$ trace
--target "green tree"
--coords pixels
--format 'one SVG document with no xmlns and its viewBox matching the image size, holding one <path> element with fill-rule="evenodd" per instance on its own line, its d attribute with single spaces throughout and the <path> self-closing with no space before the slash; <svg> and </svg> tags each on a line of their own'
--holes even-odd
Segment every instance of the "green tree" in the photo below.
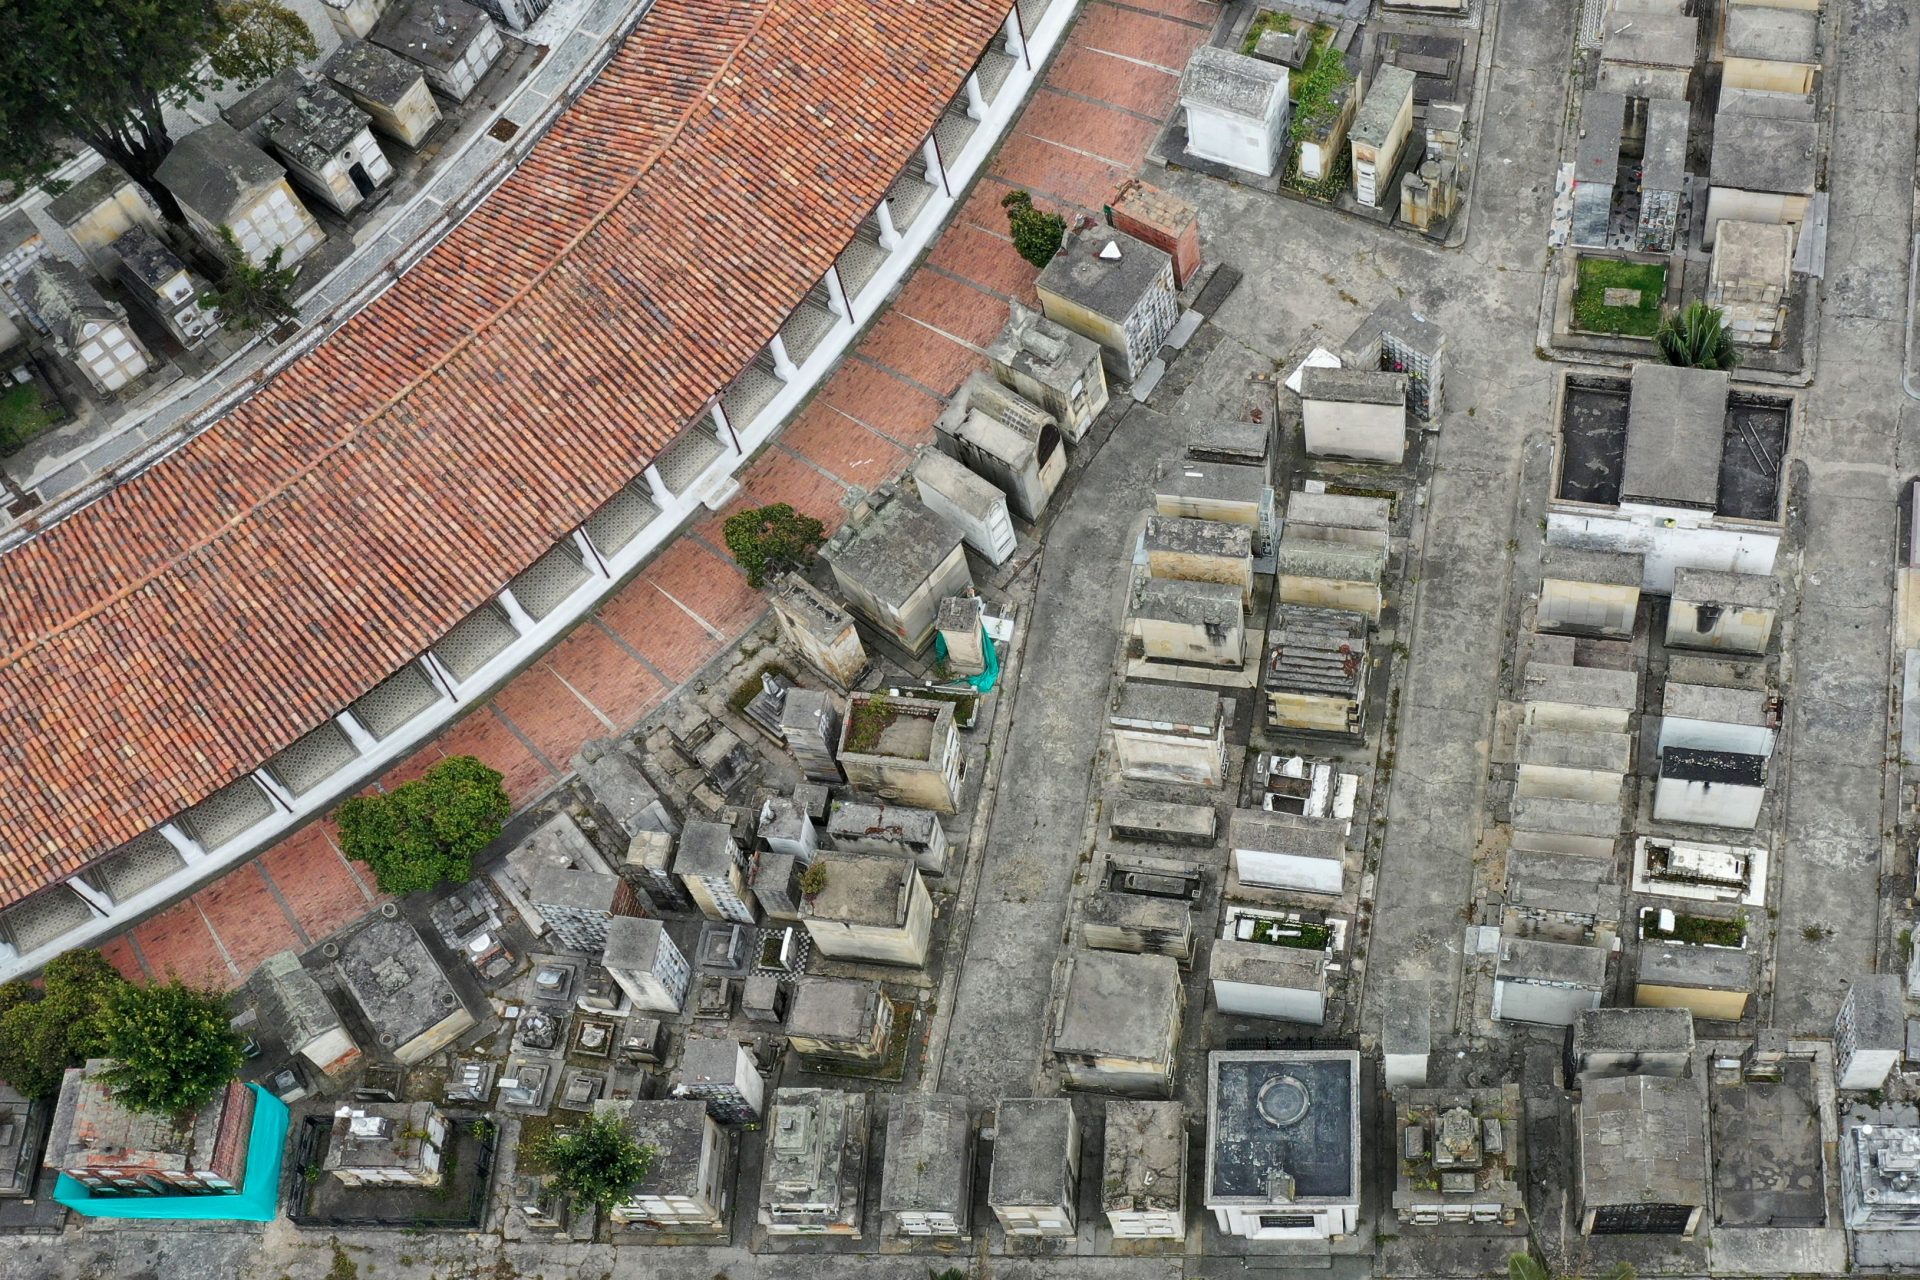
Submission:
<svg viewBox="0 0 1920 1280">
<path fill-rule="evenodd" d="M 299 268 L 281 266 L 284 248 L 276 245 L 263 264 L 254 264 L 239 246 L 230 227 L 219 227 L 222 244 L 223 271 L 218 284 L 199 295 L 198 304 L 204 309 L 218 311 L 223 329 L 231 331 L 250 331 L 296 319 L 299 314 L 291 293 Z"/>
<path fill-rule="evenodd" d="M 400 894 L 431 889 L 444 882 L 463 883 L 471 878 L 471 857 L 499 836 L 512 807 L 500 773 L 470 755 L 445 758 L 421 777 L 387 793 L 355 797 L 343 803 L 336 813 L 345 853 L 371 867 L 382 892 Z"/>
<path fill-rule="evenodd" d="M 237 1076 L 243 1064 L 243 1039 L 231 1029 L 228 999 L 224 994 L 190 988 L 176 979 L 160 985 L 123 984 L 108 1001 L 105 1054 L 113 1060 L 103 1076 L 117 1101 L 130 1109 L 154 1115 L 177 1116 L 191 1113 Z"/>
<path fill-rule="evenodd" d="M 46 965 L 40 986 L 21 980 L 0 986 L 0 1077 L 29 1097 L 49 1096 L 58 1090 L 65 1070 L 105 1051 L 107 1002 L 126 982 L 98 951 L 84 950 L 65 953 Z"/>
<path fill-rule="evenodd" d="M 591 1203 L 604 1210 L 626 1199 L 651 1171 L 657 1149 L 634 1138 L 619 1115 L 605 1112 L 593 1115 L 580 1128 L 540 1133 L 524 1143 L 521 1151 L 549 1170 L 554 1188 L 571 1199 Z"/>
<path fill-rule="evenodd" d="M 1007 210 L 1011 237 L 1015 248 L 1021 257 L 1037 268 L 1044 269 L 1061 248 L 1066 230 L 1066 220 L 1060 215 L 1035 208 L 1030 194 L 1025 189 L 1008 192 L 1001 200 L 1002 207 Z"/>
<path fill-rule="evenodd" d="M 1697 369 L 1731 370 L 1739 364 L 1739 357 L 1725 328 L 1723 311 L 1696 300 L 1662 323 L 1656 334 L 1656 341 L 1662 356 L 1671 365 Z"/>
<path fill-rule="evenodd" d="M 303 20 L 271 0 L 81 0 L 16 0 L 0 6 L 0 180 L 16 183 L 35 181 L 61 163 L 77 138 L 117 164 L 149 192 L 170 220 L 181 220 L 177 204 L 154 178 L 172 143 L 163 116 L 165 106 L 197 99 L 229 83 L 248 84 L 317 54 L 317 45 Z"/>
<path fill-rule="evenodd" d="M 296 63 L 314 58 L 319 50 L 311 31 L 300 15 L 272 0 L 230 0 L 216 5 L 213 31 L 203 43 L 217 85 L 257 83 Z"/>
<path fill-rule="evenodd" d="M 727 519 L 723 526 L 723 538 L 730 553 L 747 575 L 750 585 L 757 588 L 780 572 L 801 568 L 811 560 L 816 550 L 825 540 L 824 524 L 819 520 L 797 512 L 788 504 L 778 503 L 739 512 Z"/>
</svg>

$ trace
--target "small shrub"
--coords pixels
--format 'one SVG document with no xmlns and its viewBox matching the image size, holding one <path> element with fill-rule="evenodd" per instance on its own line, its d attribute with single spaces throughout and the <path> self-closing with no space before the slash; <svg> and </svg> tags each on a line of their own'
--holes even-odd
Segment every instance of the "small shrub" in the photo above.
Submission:
<svg viewBox="0 0 1920 1280">
<path fill-rule="evenodd" d="M 1016 190 L 1006 194 L 1000 202 L 1008 214 L 1010 232 L 1016 251 L 1035 268 L 1043 270 L 1059 251 L 1064 240 L 1066 225 L 1063 216 L 1034 208 L 1030 194 L 1024 190 Z"/>
<path fill-rule="evenodd" d="M 811 561 L 818 548 L 825 540 L 824 525 L 820 520 L 798 513 L 789 504 L 780 503 L 741 511 L 728 518 L 723 524 L 723 538 L 729 552 L 747 575 L 750 587 L 760 588 L 770 578 L 782 572 L 801 568 Z"/>
<path fill-rule="evenodd" d="M 828 873 L 824 863 L 817 862 L 808 866 L 798 877 L 798 885 L 806 898 L 811 899 L 818 896 L 828 886 Z"/>
<path fill-rule="evenodd" d="M 1318 136 L 1316 132 L 1343 109 L 1345 100 L 1341 93 L 1351 78 L 1343 54 L 1330 46 L 1331 30 L 1317 26 L 1313 33 L 1313 48 L 1306 71 L 1293 80 L 1295 99 L 1288 137 L 1295 147 Z"/>
<path fill-rule="evenodd" d="M 728 700 L 729 707 L 737 714 L 744 715 L 748 706 L 762 691 L 762 678 L 767 675 L 776 675 L 792 684 L 795 677 L 783 664 L 767 663 L 758 668 L 734 693 Z"/>
<path fill-rule="evenodd" d="M 1690 945 L 1710 945 L 1737 947 L 1742 944 L 1746 933 L 1746 922 L 1743 918 L 1724 919 L 1686 914 L 1675 914 L 1672 931 L 1663 931 L 1659 928 L 1657 912 L 1642 916 L 1641 937 L 1675 941 Z"/>
<path fill-rule="evenodd" d="M 899 712 L 887 695 L 875 694 L 852 708 L 845 750 L 856 753 L 869 753 L 876 749 L 885 732 L 898 718 Z"/>
<path fill-rule="evenodd" d="M 1293 20 L 1291 16 L 1268 9 L 1259 12 L 1248 28 L 1240 50 L 1241 54 L 1250 55 L 1254 54 L 1260 39 L 1271 30 L 1284 34 L 1293 30 Z"/>
</svg>

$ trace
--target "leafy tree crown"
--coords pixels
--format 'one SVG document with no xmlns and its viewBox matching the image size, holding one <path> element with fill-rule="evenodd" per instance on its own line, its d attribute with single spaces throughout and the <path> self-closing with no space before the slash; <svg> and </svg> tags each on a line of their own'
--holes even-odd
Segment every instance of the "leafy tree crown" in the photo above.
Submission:
<svg viewBox="0 0 1920 1280">
<path fill-rule="evenodd" d="M 550 1170 L 553 1186 L 567 1197 L 606 1209 L 628 1198 L 650 1173 L 657 1149 L 636 1139 L 618 1114 L 608 1111 L 594 1114 L 580 1128 L 538 1135 L 526 1144 L 526 1151 Z"/>
<path fill-rule="evenodd" d="M 98 951 L 84 950 L 65 953 L 45 966 L 40 986 L 23 980 L 0 985 L 0 1077 L 29 1097 L 49 1096 L 59 1090 L 65 1070 L 106 1052 L 106 1016 L 110 999 L 126 982 Z"/>
<path fill-rule="evenodd" d="M 445 758 L 420 778 L 383 794 L 356 797 L 345 802 L 336 813 L 345 853 L 371 867 L 382 892 L 401 894 L 430 889 L 444 882 L 463 883 L 471 878 L 471 857 L 499 836 L 512 807 L 503 785 L 503 775 L 470 755 Z"/>
<path fill-rule="evenodd" d="M 1015 190 L 1003 196 L 1001 203 L 1008 213 L 1009 227 L 1014 246 L 1021 257 L 1037 268 L 1044 269 L 1059 251 L 1064 240 L 1066 223 L 1062 216 L 1035 208 L 1030 193 L 1023 190 Z"/>
<path fill-rule="evenodd" d="M 723 525 L 723 538 L 731 555 L 748 576 L 749 585 L 758 588 L 768 579 L 783 571 L 801 568 L 811 560 L 817 549 L 825 540 L 824 524 L 819 520 L 797 512 L 788 504 L 780 503 L 741 511 L 728 518 Z"/>
<path fill-rule="evenodd" d="M 161 985 L 122 984 L 109 999 L 106 1020 L 105 1053 L 113 1060 L 103 1076 L 117 1101 L 135 1111 L 164 1116 L 187 1115 L 208 1101 L 221 1088 L 236 1078 L 243 1064 L 242 1038 L 232 1030 L 227 998 L 223 994 L 191 988 L 176 979 Z"/>
<path fill-rule="evenodd" d="M 17 184 L 40 179 L 65 160 L 77 139 L 93 147 L 147 189 L 170 220 L 180 220 L 178 205 L 153 176 L 172 145 L 164 110 L 232 85 L 244 86 L 317 55 L 317 43 L 303 20 L 275 0 L 19 0 L 0 8 L 0 179 Z"/>
<path fill-rule="evenodd" d="M 285 248 L 276 245 L 263 263 L 253 263 L 240 247 L 230 227 L 218 228 L 222 244 L 223 269 L 218 284 L 202 293 L 197 300 L 201 308 L 218 312 L 222 327 L 228 331 L 250 331 L 297 319 L 299 313 L 293 299 L 293 288 L 300 269 L 281 266 Z"/>
</svg>

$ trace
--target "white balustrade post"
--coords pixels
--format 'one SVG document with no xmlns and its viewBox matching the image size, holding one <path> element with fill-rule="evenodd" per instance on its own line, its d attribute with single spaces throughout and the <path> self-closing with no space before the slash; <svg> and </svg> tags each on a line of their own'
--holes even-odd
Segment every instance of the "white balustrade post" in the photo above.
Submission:
<svg viewBox="0 0 1920 1280">
<path fill-rule="evenodd" d="M 768 352 L 774 364 L 777 376 L 784 382 L 790 383 L 796 380 L 798 373 L 798 365 L 791 359 L 781 335 L 775 333 L 768 345 Z"/>
<path fill-rule="evenodd" d="M 497 599 L 517 632 L 523 635 L 528 633 L 537 627 L 538 623 L 519 603 L 511 588 L 503 588 L 498 594 Z"/>
<path fill-rule="evenodd" d="M 889 200 L 883 199 L 876 208 L 875 215 L 879 230 L 878 241 L 882 248 L 890 252 L 898 248 L 902 239 L 892 219 Z"/>
</svg>

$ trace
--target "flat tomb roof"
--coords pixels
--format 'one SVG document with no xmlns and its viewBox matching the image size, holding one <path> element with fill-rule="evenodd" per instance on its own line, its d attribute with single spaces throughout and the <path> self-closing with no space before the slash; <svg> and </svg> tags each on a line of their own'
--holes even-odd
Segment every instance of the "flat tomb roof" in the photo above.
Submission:
<svg viewBox="0 0 1920 1280">
<path fill-rule="evenodd" d="M 1348 1202 L 1358 1198 L 1358 1053 L 1350 1051 L 1215 1052 L 1210 1054 L 1206 1180 L 1205 1197 L 1209 1205 L 1241 1201 L 1263 1204 L 1278 1202 L 1279 1179 L 1291 1178 L 1293 1203 Z"/>
<path fill-rule="evenodd" d="M 1711 510 L 1717 503 L 1730 376 L 1725 371 L 1689 369 L 1643 362 L 1633 368 L 1630 410 L 1620 490 L 1622 500 L 1673 502 Z"/>
</svg>

